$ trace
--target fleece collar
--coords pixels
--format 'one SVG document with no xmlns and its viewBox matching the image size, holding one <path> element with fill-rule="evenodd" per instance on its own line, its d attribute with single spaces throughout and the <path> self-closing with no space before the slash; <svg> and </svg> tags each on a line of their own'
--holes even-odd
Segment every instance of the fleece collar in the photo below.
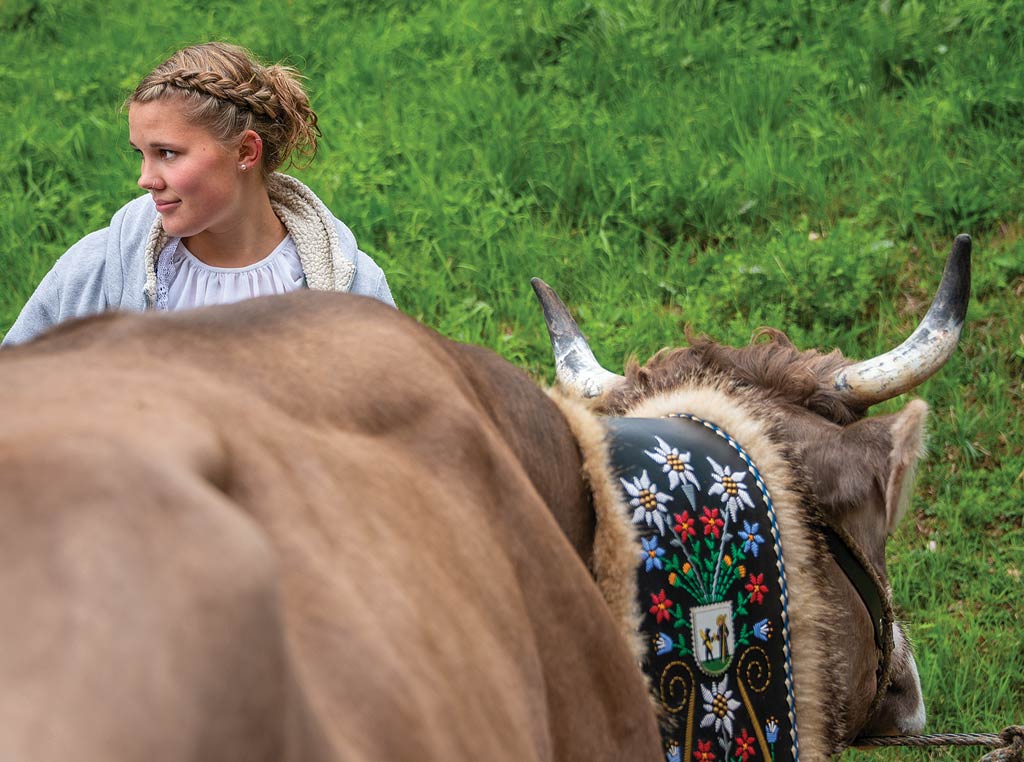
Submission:
<svg viewBox="0 0 1024 762">
<path fill-rule="evenodd" d="M 295 178 L 279 173 L 273 173 L 266 182 L 272 208 L 284 225 L 294 241 L 308 287 L 313 290 L 344 292 L 350 290 L 355 273 L 355 264 L 342 250 L 333 216 L 326 207 L 309 188 Z M 153 305 L 157 300 L 157 266 L 162 251 L 177 244 L 177 239 L 166 235 L 159 215 L 150 230 L 145 251 L 146 275 L 145 293 L 148 304 Z"/>
</svg>

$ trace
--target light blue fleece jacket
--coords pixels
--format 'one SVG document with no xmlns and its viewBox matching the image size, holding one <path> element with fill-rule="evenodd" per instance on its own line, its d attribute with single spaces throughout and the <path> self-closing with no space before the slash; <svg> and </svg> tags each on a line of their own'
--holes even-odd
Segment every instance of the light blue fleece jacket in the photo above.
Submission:
<svg viewBox="0 0 1024 762">
<path fill-rule="evenodd" d="M 3 340 L 4 345 L 26 342 L 59 322 L 109 310 L 145 311 L 157 307 L 157 294 L 168 285 L 160 282 L 158 259 L 172 250 L 175 240 L 163 233 L 153 201 L 148 195 L 133 200 L 116 212 L 107 228 L 90 233 L 71 247 L 55 264 L 36 289 Z M 368 255 L 359 250 L 352 232 L 301 182 L 288 176 L 274 173 L 267 182 L 273 207 L 294 239 L 309 289 L 346 291 L 375 298 L 394 307 L 394 303 L 384 273 Z"/>
</svg>

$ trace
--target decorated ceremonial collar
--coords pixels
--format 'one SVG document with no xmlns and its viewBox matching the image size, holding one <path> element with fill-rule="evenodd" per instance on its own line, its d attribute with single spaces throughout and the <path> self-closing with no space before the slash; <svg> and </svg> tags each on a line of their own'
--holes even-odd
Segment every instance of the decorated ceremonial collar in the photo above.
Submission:
<svg viewBox="0 0 1024 762">
<path fill-rule="evenodd" d="M 799 746 L 794 708 L 787 586 L 780 537 L 771 498 L 757 468 L 739 444 L 713 424 L 683 413 L 659 419 L 618 418 L 609 420 L 611 465 L 627 500 L 633 524 L 639 528 L 637 581 L 644 615 L 640 627 L 648 645 L 643 664 L 661 708 L 661 726 L 667 762 L 741 760 L 798 760 Z"/>
<path fill-rule="evenodd" d="M 640 627 L 645 641 L 644 666 L 658 702 L 667 762 L 741 762 L 799 760 L 799 748 L 793 688 L 787 579 L 780 531 L 771 497 L 758 469 L 741 445 L 714 423 L 681 412 L 661 418 L 607 418 L 612 467 L 637 532 L 637 582 L 643 616 Z M 892 643 L 892 611 L 884 587 L 854 542 L 837 530 L 828 527 L 824 533 L 831 552 L 863 599 L 872 619 L 880 655 L 877 696 L 870 712 L 875 712 L 887 684 Z"/>
</svg>

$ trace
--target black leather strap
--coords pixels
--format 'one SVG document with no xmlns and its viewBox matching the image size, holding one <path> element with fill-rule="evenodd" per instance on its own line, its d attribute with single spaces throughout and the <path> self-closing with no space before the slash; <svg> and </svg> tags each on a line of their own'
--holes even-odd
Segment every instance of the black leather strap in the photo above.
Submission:
<svg viewBox="0 0 1024 762">
<path fill-rule="evenodd" d="M 845 539 L 832 527 L 825 525 L 823 531 L 829 550 L 842 570 L 856 590 L 868 611 L 871 618 L 876 646 L 883 653 L 892 648 L 891 634 L 892 620 L 891 608 L 883 598 L 877 577 L 868 571 L 859 553 L 855 553 Z"/>
</svg>

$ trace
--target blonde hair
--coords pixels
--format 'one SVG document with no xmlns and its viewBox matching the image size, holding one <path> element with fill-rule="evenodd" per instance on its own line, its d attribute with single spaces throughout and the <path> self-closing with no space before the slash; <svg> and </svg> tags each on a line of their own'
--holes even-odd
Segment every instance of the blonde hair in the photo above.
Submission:
<svg viewBox="0 0 1024 762">
<path fill-rule="evenodd" d="M 299 73 L 291 67 L 280 65 L 265 66 L 244 48 L 223 42 L 211 42 L 184 48 L 173 55 L 144 78 L 126 101 L 126 107 L 172 97 L 183 101 L 188 118 L 205 127 L 221 142 L 228 143 L 249 129 L 260 135 L 264 147 L 262 170 L 266 176 L 288 162 L 295 164 L 294 154 L 310 160 L 315 155 L 320 131 Z"/>
</svg>

